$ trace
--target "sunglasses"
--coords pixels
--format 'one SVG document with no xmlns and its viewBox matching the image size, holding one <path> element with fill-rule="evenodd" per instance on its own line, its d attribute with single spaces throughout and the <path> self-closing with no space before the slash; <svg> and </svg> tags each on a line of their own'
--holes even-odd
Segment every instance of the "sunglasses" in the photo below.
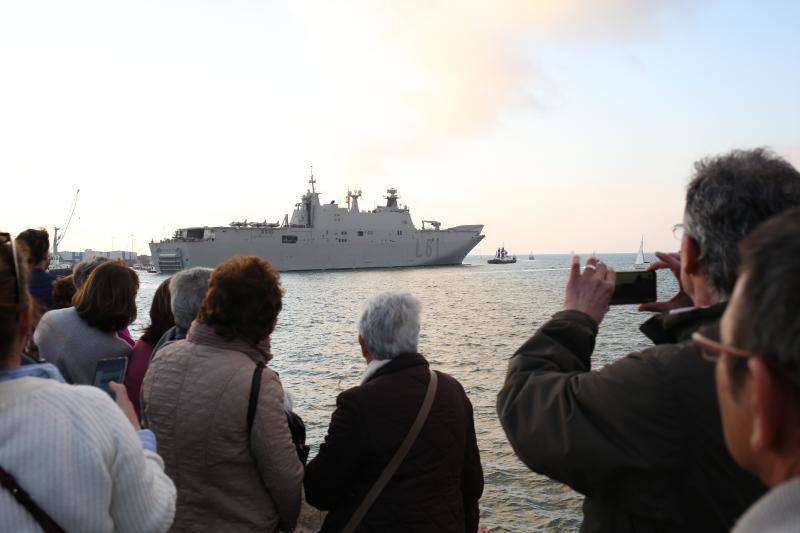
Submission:
<svg viewBox="0 0 800 533">
<path fill-rule="evenodd" d="M 12 254 L 12 266 L 15 278 L 15 304 L 19 304 L 21 301 L 21 286 L 18 265 L 18 260 L 16 247 L 14 241 L 9 233 L 4 232 L 0 232 L 0 244 L 8 244 L 11 246 Z"/>
</svg>

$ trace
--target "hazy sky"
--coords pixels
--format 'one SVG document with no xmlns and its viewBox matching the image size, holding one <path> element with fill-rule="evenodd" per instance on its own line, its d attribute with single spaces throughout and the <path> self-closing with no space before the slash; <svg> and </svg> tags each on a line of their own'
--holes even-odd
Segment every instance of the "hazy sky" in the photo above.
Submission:
<svg viewBox="0 0 800 533">
<path fill-rule="evenodd" d="M 377 205 L 388 186 L 397 187 L 414 220 L 437 219 L 448 225 L 484 223 L 486 238 L 476 251 L 490 253 L 503 241 L 512 252 L 635 251 L 643 233 L 647 250 L 677 248 L 669 229 L 681 219 L 684 190 L 695 159 L 734 148 L 768 146 L 800 166 L 800 2 L 757 1 L 525 0 L 282 1 L 232 0 L 35 1 L 0 0 L 0 178 L 3 183 L 1 229 L 17 232 L 26 227 L 62 225 L 76 188 L 82 189 L 76 217 L 61 249 L 130 248 L 132 234 L 141 253 L 150 239 L 168 236 L 178 226 L 226 224 L 241 219 L 277 221 L 290 211 L 307 187 L 308 164 L 313 163 L 323 201 L 343 201 L 348 186 L 363 188 L 362 209 Z"/>
</svg>

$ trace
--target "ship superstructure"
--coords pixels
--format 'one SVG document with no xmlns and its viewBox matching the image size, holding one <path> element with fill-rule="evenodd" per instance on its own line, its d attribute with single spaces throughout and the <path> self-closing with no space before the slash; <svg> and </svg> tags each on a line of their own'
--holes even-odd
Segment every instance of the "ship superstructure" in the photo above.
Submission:
<svg viewBox="0 0 800 533">
<path fill-rule="evenodd" d="M 311 173 L 310 187 L 295 206 L 291 218 L 286 214 L 282 222 L 231 222 L 229 226 L 179 228 L 171 238 L 149 243 L 154 265 L 162 274 L 196 266 L 213 267 L 235 255 L 254 255 L 264 258 L 282 271 L 375 268 L 461 264 L 464 258 L 484 237 L 481 233 L 484 225 L 464 225 L 443 229 L 437 220 L 424 220 L 420 229 L 415 228 L 408 207 L 399 205 L 397 189 L 387 189 L 386 204 L 371 211 L 360 211 L 358 203 L 361 191 L 348 191 L 346 205 L 341 207 L 335 202 L 320 204 L 320 193 L 316 191 L 316 180 Z"/>
</svg>

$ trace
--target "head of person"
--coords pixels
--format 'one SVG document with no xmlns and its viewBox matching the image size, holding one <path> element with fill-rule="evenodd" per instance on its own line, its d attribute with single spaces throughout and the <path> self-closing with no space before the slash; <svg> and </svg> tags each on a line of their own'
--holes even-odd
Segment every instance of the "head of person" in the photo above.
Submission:
<svg viewBox="0 0 800 533">
<path fill-rule="evenodd" d="M 358 331 L 362 354 L 368 362 L 372 360 L 387 360 L 392 359 L 402 354 L 416 353 L 419 339 L 421 306 L 420 301 L 409 293 L 384 292 L 373 297 L 366 302 L 359 323 Z"/>
<path fill-rule="evenodd" d="M 175 325 L 187 331 L 192 322 L 197 316 L 208 289 L 209 280 L 213 271 L 209 268 L 201 267 L 195 267 L 178 272 L 172 276 L 169 283 L 170 305 Z"/>
<path fill-rule="evenodd" d="M 46 268 L 49 261 L 49 252 L 50 244 L 48 231 L 42 228 L 36 229 L 28 229 L 20 233 L 17 237 L 17 242 L 24 243 L 28 253 L 28 263 L 31 268 Z"/>
<path fill-rule="evenodd" d="M 800 174 L 791 164 L 766 149 L 758 148 L 750 150 L 736 150 L 720 156 L 702 159 L 695 164 L 695 174 L 688 186 L 683 220 L 684 232 L 681 243 L 681 281 L 684 288 L 696 303 L 708 304 L 729 299 L 736 281 L 739 262 L 738 243 L 760 224 L 776 214 L 800 205 Z"/>
<path fill-rule="evenodd" d="M 20 355 L 33 328 L 34 321 L 32 300 L 27 289 L 28 264 L 26 247 L 23 242 L 16 246 L 8 233 L 0 233 L 0 368 L 10 368 L 18 365 L 20 361 Z"/>
<path fill-rule="evenodd" d="M 109 260 L 97 266 L 91 273 L 76 294 L 73 300 L 74 306 L 79 316 L 91 326 L 105 332 L 116 332 L 126 327 L 134 321 L 137 315 L 136 296 L 139 286 L 138 275 L 122 260 Z"/>
<path fill-rule="evenodd" d="M 150 310 L 150 322 L 140 339 L 152 346 L 156 344 L 164 333 L 175 324 L 171 308 L 170 297 L 170 278 L 163 280 L 157 289 L 154 295 Z"/>
<path fill-rule="evenodd" d="M 97 256 L 93 258 L 81 261 L 73 266 L 72 273 L 73 282 L 77 290 L 80 290 L 95 268 L 109 260 L 107 257 Z"/>
<path fill-rule="evenodd" d="M 792 477 L 800 477 L 800 313 L 797 308 L 800 291 L 800 208 L 794 208 L 779 215 L 765 223 L 744 240 L 741 246 L 741 270 L 732 298 L 720 324 L 720 347 L 716 370 L 717 389 L 726 444 L 735 460 L 744 468 L 759 476 L 767 485 L 774 486 Z"/>
<path fill-rule="evenodd" d="M 72 300 L 77 291 L 77 290 L 74 284 L 73 276 L 69 275 L 55 280 L 52 285 L 54 308 L 58 309 L 70 307 L 72 306 Z"/>
<path fill-rule="evenodd" d="M 219 265 L 213 270 L 208 285 L 208 290 L 199 312 L 198 320 L 204 324 L 211 326 L 216 334 L 227 340 L 243 340 L 254 346 L 267 339 L 274 329 L 281 309 L 283 292 L 279 282 L 279 272 L 268 262 L 255 256 L 236 256 Z"/>
</svg>

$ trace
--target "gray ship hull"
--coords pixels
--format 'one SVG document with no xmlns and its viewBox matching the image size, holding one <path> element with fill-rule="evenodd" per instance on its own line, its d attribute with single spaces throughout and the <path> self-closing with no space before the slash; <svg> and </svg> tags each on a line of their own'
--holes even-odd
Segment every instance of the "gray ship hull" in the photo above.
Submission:
<svg viewBox="0 0 800 533">
<path fill-rule="evenodd" d="M 452 265 L 461 264 L 466 256 L 483 238 L 479 230 L 416 230 L 410 235 L 393 239 L 375 239 L 362 242 L 352 242 L 359 237 L 345 239 L 316 238 L 310 229 L 296 229 L 289 231 L 281 229 L 227 229 L 217 230 L 215 240 L 202 240 L 193 242 L 169 241 L 149 244 L 155 267 L 162 272 L 170 272 L 197 266 L 213 267 L 236 255 L 254 255 L 267 260 L 281 271 L 350 269 Z M 298 237 L 297 242 L 285 242 L 284 236 Z"/>
<path fill-rule="evenodd" d="M 483 239 L 482 225 L 465 225 L 442 229 L 439 221 L 423 221 L 422 229 L 415 228 L 408 207 L 398 205 L 396 189 L 388 189 L 387 204 L 368 211 L 361 211 L 358 206 L 360 191 L 348 192 L 348 207 L 340 207 L 334 202 L 322 205 L 314 188 L 315 180 L 311 177 L 311 188 L 296 205 L 290 221 L 288 213 L 282 224 L 233 222 L 228 226 L 181 228 L 172 238 L 150 243 L 153 264 L 159 272 L 173 272 L 197 266 L 213 267 L 236 255 L 254 255 L 265 259 L 282 271 L 382 268 L 461 264 L 466 255 Z"/>
</svg>

